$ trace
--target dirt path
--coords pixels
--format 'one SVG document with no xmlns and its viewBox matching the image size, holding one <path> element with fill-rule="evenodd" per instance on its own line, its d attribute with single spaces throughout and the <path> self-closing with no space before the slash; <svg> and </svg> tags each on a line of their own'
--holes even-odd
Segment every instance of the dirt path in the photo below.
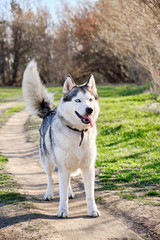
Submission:
<svg viewBox="0 0 160 240">
<path fill-rule="evenodd" d="M 38 163 L 38 146 L 32 143 L 26 142 L 24 128 L 24 124 L 29 114 L 24 110 L 12 116 L 6 124 L 0 131 L 0 152 L 5 156 L 9 158 L 8 171 L 14 175 L 18 183 L 20 183 L 22 189 L 20 191 L 26 195 L 27 199 L 33 203 L 31 208 L 17 207 L 13 205 L 1 208 L 3 216 L 1 216 L 0 225 L 0 239 L 57 239 L 85 240 L 92 239 L 106 240 L 107 239 L 150 239 L 140 235 L 134 230 L 132 223 L 120 217 L 116 217 L 106 210 L 102 204 L 98 206 L 102 216 L 99 218 L 91 218 L 87 217 L 87 212 L 84 191 L 81 182 L 78 177 L 72 183 L 73 189 L 76 195 L 76 198 L 69 201 L 69 219 L 58 219 L 56 216 L 58 209 L 59 194 L 58 191 L 58 177 L 56 171 L 54 174 L 54 200 L 50 202 L 41 201 L 46 189 L 46 177 L 43 170 Z"/>
</svg>

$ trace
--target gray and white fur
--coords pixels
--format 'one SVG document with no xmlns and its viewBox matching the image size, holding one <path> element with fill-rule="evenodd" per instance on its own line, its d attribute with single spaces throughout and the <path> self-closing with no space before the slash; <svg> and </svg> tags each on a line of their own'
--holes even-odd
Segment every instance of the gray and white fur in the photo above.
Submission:
<svg viewBox="0 0 160 240">
<path fill-rule="evenodd" d="M 22 87 L 24 99 L 27 107 L 31 114 L 44 118 L 40 130 L 40 142 L 39 153 L 41 162 L 47 175 L 47 189 L 43 200 L 51 200 L 53 197 L 53 192 L 52 175 L 55 165 L 58 169 L 60 201 L 58 215 L 56 216 L 64 218 L 68 217 L 68 198 L 75 198 L 70 183 L 70 176 L 78 170 L 80 170 L 84 180 L 87 204 L 88 212 L 89 216 L 96 217 L 100 216 L 100 213 L 97 209 L 94 197 L 95 159 L 96 161 L 96 137 L 97 135 L 96 122 L 98 118 L 99 110 L 97 91 L 93 75 L 91 75 L 89 79 L 84 85 L 77 86 L 69 75 L 64 82 L 63 91 L 63 95 L 57 108 L 53 107 L 52 102 L 53 102 L 52 95 L 44 87 L 41 82 L 37 68 L 37 63 L 33 60 L 28 64 L 24 73 Z"/>
</svg>

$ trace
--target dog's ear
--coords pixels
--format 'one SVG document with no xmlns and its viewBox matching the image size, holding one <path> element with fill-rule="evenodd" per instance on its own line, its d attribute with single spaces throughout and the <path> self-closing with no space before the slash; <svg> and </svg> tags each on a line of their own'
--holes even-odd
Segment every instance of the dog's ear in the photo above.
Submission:
<svg viewBox="0 0 160 240">
<path fill-rule="evenodd" d="M 90 91 L 91 91 L 95 94 L 97 94 L 97 90 L 94 77 L 91 73 L 91 75 L 89 79 L 86 84 L 86 85 Z"/>
<path fill-rule="evenodd" d="M 63 94 L 65 94 L 72 89 L 75 85 L 75 84 L 71 76 L 69 75 L 68 75 L 65 80 L 63 87 Z"/>
</svg>

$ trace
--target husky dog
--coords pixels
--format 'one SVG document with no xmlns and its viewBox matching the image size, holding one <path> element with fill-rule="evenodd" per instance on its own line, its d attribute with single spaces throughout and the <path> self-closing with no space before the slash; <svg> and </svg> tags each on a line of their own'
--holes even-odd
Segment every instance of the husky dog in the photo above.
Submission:
<svg viewBox="0 0 160 240">
<path fill-rule="evenodd" d="M 63 95 L 57 108 L 54 108 L 52 104 L 52 96 L 47 91 L 42 84 L 39 75 L 36 62 L 33 59 L 28 65 L 24 73 L 22 87 L 24 99 L 27 107 L 31 114 L 44 118 L 40 130 L 40 142 L 39 153 L 41 162 L 47 175 L 47 189 L 43 200 L 51 200 L 53 196 L 52 174 L 55 166 L 58 168 L 60 201 L 58 214 L 57 216 L 61 218 L 66 218 L 68 215 L 68 198 L 74 198 L 74 194 L 70 185 L 70 178 L 73 173 L 80 169 L 84 180 L 88 212 L 89 216 L 96 217 L 100 216 L 100 213 L 97 209 L 94 197 L 95 160 L 96 158 L 96 137 L 97 133 L 96 124 L 99 112 L 98 97 L 94 78 L 92 74 L 89 79 L 85 84 L 78 86 L 76 85 L 70 76 L 67 76 L 63 88 Z"/>
</svg>

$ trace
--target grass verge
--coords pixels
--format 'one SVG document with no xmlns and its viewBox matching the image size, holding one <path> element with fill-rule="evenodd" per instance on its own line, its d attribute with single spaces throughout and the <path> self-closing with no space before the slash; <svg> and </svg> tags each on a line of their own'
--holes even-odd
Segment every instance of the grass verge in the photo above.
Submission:
<svg viewBox="0 0 160 240">
<path fill-rule="evenodd" d="M 5 163 L 8 162 L 8 159 L 2 156 L 0 156 L 0 206 L 8 204 L 16 204 L 16 203 L 25 201 L 25 199 L 19 192 L 18 194 L 17 187 L 17 183 L 13 180 L 9 174 L 5 172 Z"/>
<path fill-rule="evenodd" d="M 3 88 L 5 87 L 0 87 L 0 102 L 5 102 L 14 101 L 22 99 L 22 92 L 21 88 L 8 87 L 7 89 L 7 87 Z"/>
<path fill-rule="evenodd" d="M 152 104 L 159 101 L 158 96 L 152 93 L 146 93 L 136 94 L 136 95 L 121 97 L 104 97 L 100 98 L 101 111 L 98 122 L 98 126 L 99 134 L 97 139 L 98 151 L 96 166 L 99 170 L 97 176 L 101 185 L 101 190 L 110 191 L 108 190 L 120 191 L 121 196 L 128 199 L 131 199 L 155 196 L 160 197 L 159 187 L 160 179 L 160 157 L 159 153 L 160 145 L 160 127 L 159 123 L 160 119 L 160 115 L 153 111 L 148 110 L 148 107 Z"/>
</svg>

